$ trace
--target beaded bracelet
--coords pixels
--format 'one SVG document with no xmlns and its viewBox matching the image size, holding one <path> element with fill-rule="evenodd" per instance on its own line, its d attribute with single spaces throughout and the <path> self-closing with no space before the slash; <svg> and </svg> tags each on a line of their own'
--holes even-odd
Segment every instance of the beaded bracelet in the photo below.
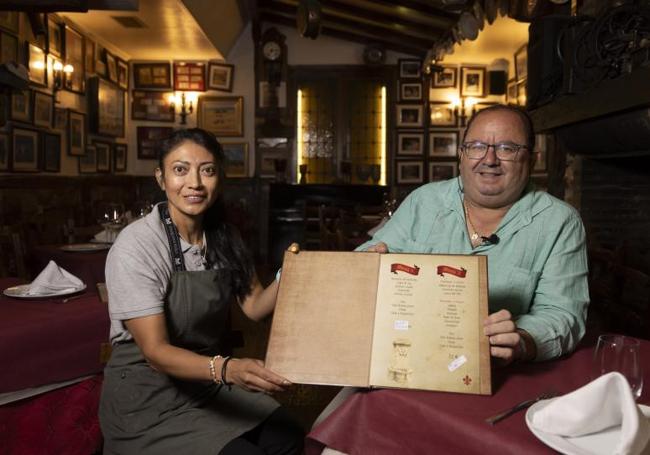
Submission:
<svg viewBox="0 0 650 455">
<path fill-rule="evenodd" d="M 223 359 L 223 360 L 221 372 L 221 383 L 225 385 L 230 386 L 232 385 L 232 383 L 228 383 L 226 379 L 226 371 L 228 362 L 232 359 L 229 355 Z"/>
<path fill-rule="evenodd" d="M 210 374 L 213 382 L 217 384 L 221 384 L 221 380 L 216 376 L 216 372 L 215 368 L 214 363 L 216 359 L 222 358 L 222 356 L 218 355 L 216 355 L 211 358 L 210 359 L 209 364 Z M 223 373 L 222 376 L 223 378 Z"/>
</svg>

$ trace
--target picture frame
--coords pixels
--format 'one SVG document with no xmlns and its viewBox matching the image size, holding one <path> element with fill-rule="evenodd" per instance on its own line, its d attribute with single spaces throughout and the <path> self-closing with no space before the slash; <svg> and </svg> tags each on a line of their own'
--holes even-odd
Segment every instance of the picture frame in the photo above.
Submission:
<svg viewBox="0 0 650 455">
<path fill-rule="evenodd" d="M 147 126 L 139 126 L 136 128 L 137 146 L 137 158 L 144 160 L 158 160 L 158 152 L 161 140 L 169 136 L 173 133 L 173 127 Z"/>
<path fill-rule="evenodd" d="M 226 168 L 225 173 L 227 178 L 239 178 L 248 176 L 249 153 L 248 142 L 235 142 L 231 143 L 223 142 L 221 143 L 226 161 Z"/>
<path fill-rule="evenodd" d="M 26 46 L 27 64 L 29 76 L 29 81 L 40 86 L 47 87 L 47 65 L 46 54 L 44 50 L 32 43 L 26 42 Z"/>
<path fill-rule="evenodd" d="M 397 132 L 397 155 L 404 156 L 423 155 L 424 151 L 424 132 Z"/>
<path fill-rule="evenodd" d="M 85 152 L 78 157 L 78 170 L 80 174 L 93 174 L 97 172 L 97 168 L 96 149 L 94 145 L 89 145 L 85 148 Z"/>
<path fill-rule="evenodd" d="M 513 78 L 508 81 L 507 85 L 506 98 L 506 102 L 509 104 L 518 104 L 518 97 L 517 90 L 518 86 L 515 78 Z"/>
<path fill-rule="evenodd" d="M 208 69 L 208 89 L 228 92 L 232 92 L 234 77 L 234 65 L 222 63 L 209 62 Z"/>
<path fill-rule="evenodd" d="M 535 159 L 535 163 L 532 171 L 534 175 L 535 174 L 545 174 L 548 170 L 547 164 L 548 146 L 548 138 L 546 134 L 539 133 L 535 135 L 535 142 L 534 153 L 536 154 Z"/>
<path fill-rule="evenodd" d="M 429 102 L 429 114 L 430 126 L 435 127 L 456 127 L 458 124 L 458 118 L 456 109 L 451 104 L 444 102 Z"/>
<path fill-rule="evenodd" d="M 11 11 L 5 10 L 0 12 L 0 28 L 1 28 L 17 35 L 18 35 L 19 31 L 19 13 L 16 11 Z"/>
<path fill-rule="evenodd" d="M 118 58 L 117 61 L 117 83 L 119 87 L 123 89 L 128 90 L 129 86 L 129 68 L 128 63 L 123 60 Z"/>
<path fill-rule="evenodd" d="M 423 105 L 397 104 L 396 107 L 397 112 L 396 121 L 396 126 L 404 128 L 413 127 L 423 127 Z"/>
<path fill-rule="evenodd" d="M 62 151 L 61 144 L 61 134 L 45 132 L 42 135 L 42 156 L 41 160 L 42 164 L 42 170 L 46 172 L 60 172 L 61 164 L 61 155 Z"/>
<path fill-rule="evenodd" d="M 53 123 L 53 129 L 63 132 L 66 131 L 67 126 L 68 122 L 68 113 L 66 108 L 61 108 L 54 106 Z"/>
<path fill-rule="evenodd" d="M 396 180 L 397 184 L 418 184 L 423 182 L 423 173 L 424 165 L 422 161 L 396 161 Z"/>
<path fill-rule="evenodd" d="M 522 46 L 515 51 L 513 59 L 514 60 L 515 74 L 515 78 L 517 82 L 521 82 L 527 78 L 527 44 L 523 44 Z"/>
<path fill-rule="evenodd" d="M 127 168 L 128 145 L 123 143 L 117 143 L 113 145 L 113 168 L 114 172 L 126 172 Z"/>
<path fill-rule="evenodd" d="M 88 79 L 89 90 L 88 91 L 88 99 L 90 131 L 95 134 L 114 137 L 124 137 L 125 131 L 125 91 L 113 84 L 100 77 L 93 77 Z"/>
<path fill-rule="evenodd" d="M 458 88 L 458 70 L 456 67 L 448 66 L 443 66 L 441 71 L 437 71 L 433 72 L 432 77 L 432 81 L 431 88 Z"/>
<path fill-rule="evenodd" d="M 118 83 L 118 75 L 116 57 L 108 51 L 105 51 L 106 69 L 106 75 L 107 79 L 114 83 Z"/>
<path fill-rule="evenodd" d="M 96 171 L 99 173 L 109 173 L 111 169 L 111 144 L 106 142 L 100 141 L 94 141 L 93 145 L 94 145 L 96 153 Z"/>
<path fill-rule="evenodd" d="M 84 39 L 83 35 L 67 25 L 65 27 L 65 64 L 71 64 L 74 68 L 74 72 L 65 74 L 65 88 L 70 91 L 81 94 L 85 94 L 85 56 Z"/>
<path fill-rule="evenodd" d="M 151 63 L 134 63 L 132 66 L 134 81 L 134 89 L 171 89 L 171 68 L 169 62 L 153 62 Z"/>
<path fill-rule="evenodd" d="M 475 67 L 463 66 L 461 69 L 461 82 L 460 95 L 466 97 L 484 97 L 485 95 L 486 67 Z"/>
<path fill-rule="evenodd" d="M 429 133 L 429 157 L 453 157 L 457 155 L 459 144 L 459 135 L 458 131 L 433 131 Z"/>
<path fill-rule="evenodd" d="M 54 105 L 54 100 L 52 96 L 46 93 L 35 91 L 33 93 L 33 125 L 45 128 L 51 128 L 53 123 Z"/>
<path fill-rule="evenodd" d="M 64 48 L 64 25 L 51 14 L 47 14 L 47 26 L 48 44 L 47 49 L 48 53 L 59 58 L 59 59 L 63 58 Z"/>
<path fill-rule="evenodd" d="M 9 134 L 5 133 L 0 133 L 0 171 L 9 171 L 10 169 L 11 148 L 10 147 L 10 138 Z"/>
<path fill-rule="evenodd" d="M 67 124 L 68 140 L 68 155 L 73 156 L 83 156 L 86 152 L 86 114 L 68 109 L 68 120 Z"/>
<path fill-rule="evenodd" d="M 11 120 L 23 122 L 27 123 L 31 123 L 32 115 L 31 90 L 26 89 L 24 90 L 14 90 L 11 95 L 10 114 L 9 116 Z"/>
<path fill-rule="evenodd" d="M 440 161 L 429 162 L 428 175 L 428 181 L 431 182 L 439 181 L 448 180 L 457 176 L 458 174 L 458 166 L 457 162 L 450 161 L 446 162 Z"/>
<path fill-rule="evenodd" d="M 171 99 L 174 92 L 167 92 L 144 90 L 132 90 L 131 95 L 132 104 L 131 105 L 131 118 L 134 120 L 141 120 L 163 122 L 175 122 L 175 109 L 172 108 Z"/>
<path fill-rule="evenodd" d="M 222 97 L 214 96 L 201 96 L 198 101 L 197 126 L 211 132 L 217 136 L 231 137 L 244 135 L 243 96 Z"/>
<path fill-rule="evenodd" d="M 173 62 L 174 89 L 176 91 L 205 91 L 206 84 L 205 81 L 205 62 Z"/>
<path fill-rule="evenodd" d="M 86 37 L 85 40 L 85 70 L 87 74 L 95 74 L 96 50 L 96 45 L 94 41 Z"/>
<path fill-rule="evenodd" d="M 423 97 L 423 85 L 421 81 L 417 81 L 413 82 L 409 81 L 399 81 L 399 95 L 400 101 L 422 101 Z"/>
<path fill-rule="evenodd" d="M 19 41 L 17 36 L 7 33 L 3 31 L 0 31 L 0 63 L 5 63 L 13 61 L 15 62 L 19 61 L 18 52 L 18 45 Z"/>
<path fill-rule="evenodd" d="M 98 41 L 95 45 L 95 54 L 94 69 L 94 73 L 102 77 L 106 77 L 106 68 L 105 57 L 106 51 Z"/>
<path fill-rule="evenodd" d="M 416 79 L 422 77 L 422 60 L 418 59 L 398 59 L 398 63 L 399 79 Z"/>
<path fill-rule="evenodd" d="M 12 133 L 12 171 L 17 172 L 38 172 L 39 168 L 39 132 L 36 130 L 14 127 Z"/>
</svg>

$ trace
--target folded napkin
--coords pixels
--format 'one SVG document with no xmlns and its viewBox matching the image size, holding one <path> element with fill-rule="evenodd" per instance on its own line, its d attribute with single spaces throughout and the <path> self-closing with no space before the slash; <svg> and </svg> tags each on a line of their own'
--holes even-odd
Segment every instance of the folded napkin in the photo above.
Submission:
<svg viewBox="0 0 650 455">
<path fill-rule="evenodd" d="M 93 240 L 97 242 L 104 243 L 110 243 L 113 241 L 112 237 L 112 233 L 105 229 L 94 235 Z"/>
<path fill-rule="evenodd" d="M 532 416 L 531 426 L 546 433 L 572 437 L 595 433 L 613 426 L 621 426 L 620 437 L 615 454 L 639 454 L 644 448 L 650 438 L 650 423 L 637 406 L 631 390 L 625 377 L 619 373 L 613 372 L 602 376 L 577 390 L 561 397 L 555 399 Z"/>
<path fill-rule="evenodd" d="M 26 295 L 38 295 L 68 291 L 73 292 L 82 288 L 84 283 L 78 278 L 57 265 L 54 261 L 50 260 L 48 264 L 34 280 L 30 285 Z"/>
</svg>

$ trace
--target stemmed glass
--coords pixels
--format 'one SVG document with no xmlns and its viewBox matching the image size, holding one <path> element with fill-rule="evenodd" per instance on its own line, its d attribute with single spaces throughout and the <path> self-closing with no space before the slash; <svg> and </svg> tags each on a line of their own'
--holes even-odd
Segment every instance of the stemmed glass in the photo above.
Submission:
<svg viewBox="0 0 650 455">
<path fill-rule="evenodd" d="M 114 242 L 117 235 L 123 226 L 124 220 L 124 208 L 122 204 L 112 203 L 106 203 L 99 206 L 97 222 L 103 227 L 106 234 L 106 242 Z"/>
<path fill-rule="evenodd" d="M 640 344 L 639 340 L 629 337 L 621 335 L 600 335 L 595 350 L 593 360 L 593 378 L 615 371 L 621 373 L 627 380 L 631 388 L 635 401 L 641 396 L 643 386 L 643 373 L 640 358 Z"/>
</svg>

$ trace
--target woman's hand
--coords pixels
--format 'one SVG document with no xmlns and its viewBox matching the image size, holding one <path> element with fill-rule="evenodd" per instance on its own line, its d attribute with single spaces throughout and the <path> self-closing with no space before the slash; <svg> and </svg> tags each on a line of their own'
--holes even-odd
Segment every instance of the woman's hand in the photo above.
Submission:
<svg viewBox="0 0 650 455">
<path fill-rule="evenodd" d="M 382 253 L 387 253 L 389 252 L 387 244 L 383 242 L 379 242 L 379 243 L 370 246 L 364 251 L 371 252 Z"/>
<path fill-rule="evenodd" d="M 248 391 L 259 392 L 270 394 L 284 391 L 286 387 L 290 386 L 291 382 L 269 370 L 264 367 L 264 363 L 260 360 L 244 358 L 245 359 L 232 358 L 228 363 L 226 367 L 226 382 L 235 384 Z"/>
<path fill-rule="evenodd" d="M 521 348 L 521 343 L 522 335 L 517 329 L 511 314 L 508 310 L 504 309 L 489 315 L 484 322 L 484 334 L 489 337 L 490 351 L 491 356 L 496 358 L 499 365 L 506 365 L 518 359 L 522 358 L 524 353 Z"/>
</svg>

